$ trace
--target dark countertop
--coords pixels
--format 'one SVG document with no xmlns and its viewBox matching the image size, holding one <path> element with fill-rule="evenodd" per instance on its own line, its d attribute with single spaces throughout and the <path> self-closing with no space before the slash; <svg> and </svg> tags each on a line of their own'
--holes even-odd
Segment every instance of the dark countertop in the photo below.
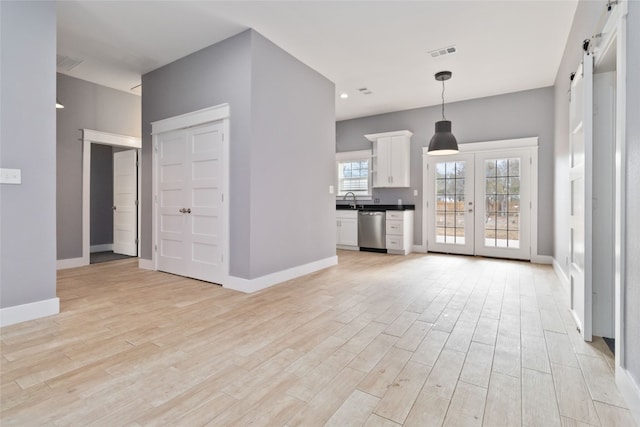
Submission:
<svg viewBox="0 0 640 427">
<path fill-rule="evenodd" d="M 357 210 L 374 211 L 379 211 L 396 210 L 400 211 L 411 210 L 415 210 L 415 205 L 405 205 L 407 204 L 399 205 L 367 204 L 357 204 Z M 350 204 L 336 204 L 336 210 L 353 210 Z"/>
</svg>

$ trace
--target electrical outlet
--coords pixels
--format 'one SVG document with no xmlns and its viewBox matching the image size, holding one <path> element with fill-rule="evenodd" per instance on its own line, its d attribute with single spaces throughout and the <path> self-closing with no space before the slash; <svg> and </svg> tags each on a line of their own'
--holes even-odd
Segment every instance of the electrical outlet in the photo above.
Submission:
<svg viewBox="0 0 640 427">
<path fill-rule="evenodd" d="M 380 203 L 380 199 L 378 198 L 374 198 L 374 203 L 376 204 Z"/>
<path fill-rule="evenodd" d="M 413 190 L 413 195 L 416 196 L 418 196 L 418 190 L 416 189 Z"/>
<path fill-rule="evenodd" d="M 0 184 L 21 184 L 21 169 L 12 169 L 0 168 Z"/>
</svg>

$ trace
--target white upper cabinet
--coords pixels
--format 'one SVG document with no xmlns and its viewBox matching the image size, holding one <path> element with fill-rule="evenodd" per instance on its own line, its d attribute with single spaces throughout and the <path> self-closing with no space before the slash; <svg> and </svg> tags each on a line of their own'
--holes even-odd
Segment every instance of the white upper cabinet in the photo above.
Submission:
<svg viewBox="0 0 640 427">
<path fill-rule="evenodd" d="M 372 187 L 410 187 L 410 139 L 413 133 L 407 130 L 400 131 L 366 135 L 364 136 L 373 143 L 372 152 Z"/>
</svg>

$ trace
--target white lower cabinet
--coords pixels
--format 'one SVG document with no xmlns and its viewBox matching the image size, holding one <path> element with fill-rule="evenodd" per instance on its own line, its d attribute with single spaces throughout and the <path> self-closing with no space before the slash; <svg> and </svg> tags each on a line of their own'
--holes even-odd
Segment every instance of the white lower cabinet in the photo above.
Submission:
<svg viewBox="0 0 640 427">
<path fill-rule="evenodd" d="M 355 210 L 336 210 L 336 246 L 341 249 L 358 250 L 358 212 Z"/>
<path fill-rule="evenodd" d="M 386 211 L 386 248 L 388 253 L 405 255 L 412 252 L 413 242 L 413 231 L 414 211 L 409 210 L 399 211 Z"/>
</svg>

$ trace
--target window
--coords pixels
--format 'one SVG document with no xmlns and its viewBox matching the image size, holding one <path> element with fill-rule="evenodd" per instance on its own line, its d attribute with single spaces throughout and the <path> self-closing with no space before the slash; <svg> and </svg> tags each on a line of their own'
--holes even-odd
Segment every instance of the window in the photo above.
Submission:
<svg viewBox="0 0 640 427">
<path fill-rule="evenodd" d="M 364 200 L 371 199 L 371 181 L 370 166 L 371 152 L 368 150 L 345 152 L 336 154 L 337 180 L 337 189 L 338 187 L 337 197 L 343 197 L 346 193 L 351 191 L 356 195 L 357 199 Z"/>
</svg>

